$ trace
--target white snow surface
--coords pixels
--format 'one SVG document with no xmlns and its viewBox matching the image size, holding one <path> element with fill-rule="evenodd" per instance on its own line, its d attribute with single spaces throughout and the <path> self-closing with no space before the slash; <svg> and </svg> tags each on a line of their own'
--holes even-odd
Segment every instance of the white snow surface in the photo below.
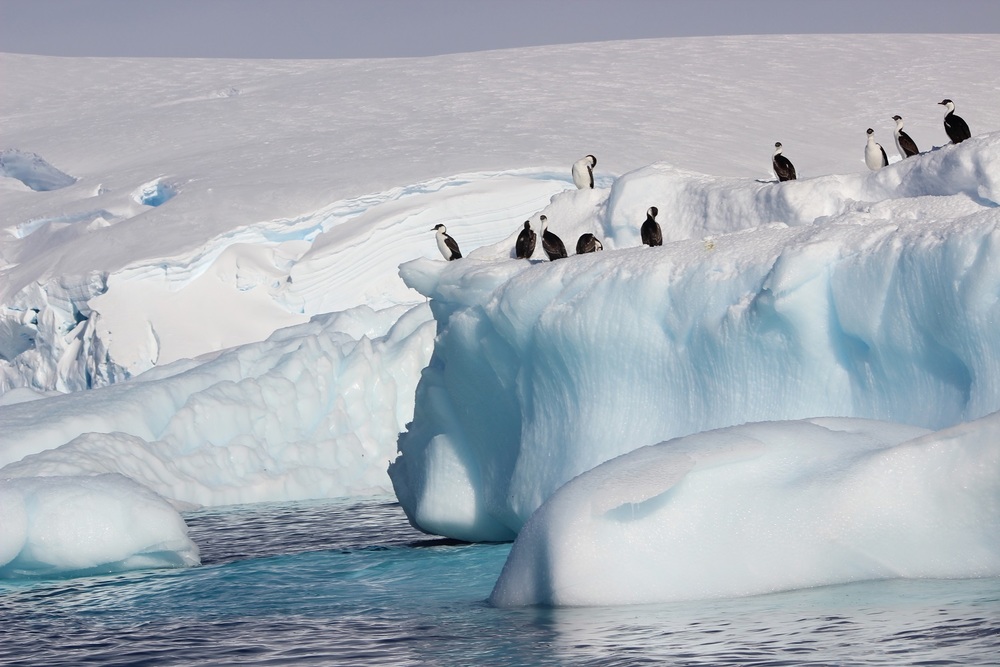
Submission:
<svg viewBox="0 0 1000 667">
<path fill-rule="evenodd" d="M 415 59 L 318 61 L 53 58 L 0 54 L 4 75 L 0 239 L 0 480 L 76 479 L 119 473 L 168 500 L 174 507 L 382 493 L 394 488 L 414 523 L 425 530 L 470 539 L 511 539 L 540 504 L 573 476 L 643 445 L 742 422 L 833 416 L 874 418 L 938 430 L 998 411 L 997 272 L 1000 89 L 981 83 L 1000 55 L 997 36 L 807 36 L 672 39 L 562 46 Z M 543 214 L 571 250 L 581 232 L 596 232 L 606 251 L 556 263 L 513 261 L 513 241 L 524 220 Z M 890 132 L 896 112 L 925 153 L 871 174 L 863 164 L 864 129 Z M 938 99 L 952 97 L 975 136 L 958 147 L 946 145 Z M 658 205 L 666 244 L 655 251 L 639 247 L 638 228 L 649 205 Z M 573 190 L 569 165 L 590 152 L 598 157 L 596 190 Z M 779 139 L 802 180 L 770 184 L 770 155 Z M 467 259 L 441 262 L 431 229 L 445 223 Z M 109 547 L 106 563 L 124 559 Z"/>
</svg>

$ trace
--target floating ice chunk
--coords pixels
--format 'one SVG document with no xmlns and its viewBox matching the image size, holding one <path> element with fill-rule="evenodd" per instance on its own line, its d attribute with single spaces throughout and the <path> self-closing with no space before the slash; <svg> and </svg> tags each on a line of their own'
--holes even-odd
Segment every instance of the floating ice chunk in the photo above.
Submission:
<svg viewBox="0 0 1000 667">
<path fill-rule="evenodd" d="M 864 580 L 900 577 L 968 578 L 1000 575 L 1000 412 L 939 432 L 869 420 L 826 419 L 752 424 L 707 432 L 635 450 L 586 472 L 557 491 L 527 522 L 516 541 L 490 599 L 495 605 L 607 605 L 737 596 Z"/>
<path fill-rule="evenodd" d="M 43 477 L 0 480 L 0 514 L 4 523 L 0 527 L 0 578 L 108 573 L 135 569 L 191 566 L 200 564 L 198 548 L 188 537 L 186 524 L 174 508 L 164 499 L 146 487 L 120 474 L 106 474 L 97 476 Z"/>
</svg>

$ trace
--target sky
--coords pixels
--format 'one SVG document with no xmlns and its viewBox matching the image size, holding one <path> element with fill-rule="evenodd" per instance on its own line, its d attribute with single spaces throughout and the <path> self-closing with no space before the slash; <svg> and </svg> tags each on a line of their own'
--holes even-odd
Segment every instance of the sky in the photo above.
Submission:
<svg viewBox="0 0 1000 667">
<path fill-rule="evenodd" d="M 216 58 L 343 58 L 422 56 L 552 44 L 680 36 L 751 34 L 870 33 L 1000 33 L 1000 3 L 996 0 L 723 0 L 507 0 L 500 2 L 461 0 L 36 0 L 0 0 L 0 51 L 65 56 L 209 57 Z"/>
</svg>

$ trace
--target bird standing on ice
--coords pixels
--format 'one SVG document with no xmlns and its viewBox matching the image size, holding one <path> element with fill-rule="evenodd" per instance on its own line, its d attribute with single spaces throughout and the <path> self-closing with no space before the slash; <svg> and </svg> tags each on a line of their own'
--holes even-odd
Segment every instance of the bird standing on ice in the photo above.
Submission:
<svg viewBox="0 0 1000 667">
<path fill-rule="evenodd" d="M 442 224 L 438 224 L 432 229 L 436 231 L 436 238 L 438 247 L 441 253 L 446 260 L 450 261 L 462 258 L 462 254 L 456 241 L 451 236 L 446 233 L 446 227 Z"/>
<path fill-rule="evenodd" d="M 888 165 L 888 161 L 887 156 L 882 146 L 874 140 L 874 130 L 870 128 L 867 131 L 867 143 L 865 149 L 865 161 L 867 166 L 874 171 Z"/>
<path fill-rule="evenodd" d="M 547 229 L 547 217 L 543 214 L 540 218 L 542 229 L 542 244 L 545 252 L 551 261 L 568 257 L 564 242 L 556 235 Z"/>
<path fill-rule="evenodd" d="M 526 220 L 517 238 L 515 246 L 515 252 L 516 258 L 523 259 L 530 258 L 534 251 L 536 244 L 537 236 L 535 232 L 531 229 L 530 222 Z"/>
<path fill-rule="evenodd" d="M 919 150 L 912 139 L 903 129 L 903 120 L 898 114 L 891 118 L 896 122 L 895 137 L 897 148 L 902 158 L 906 158 L 918 154 Z"/>
<path fill-rule="evenodd" d="M 597 163 L 596 157 L 592 155 L 588 155 L 573 164 L 572 169 L 572 175 L 575 185 L 580 189 L 594 189 L 594 184 L 593 169 Z"/>
<path fill-rule="evenodd" d="M 603 250 L 603 246 L 600 240 L 599 241 L 593 233 L 584 233 L 579 238 L 576 247 L 576 254 L 582 254 L 591 253 Z"/>
<path fill-rule="evenodd" d="M 782 155 L 782 144 L 779 142 L 775 142 L 775 149 L 772 160 L 772 165 L 776 175 L 780 181 L 796 180 L 796 172 L 794 166 L 788 158 Z"/>
<path fill-rule="evenodd" d="M 955 104 L 949 99 L 945 99 L 937 104 L 946 106 L 947 112 L 944 118 L 944 124 L 945 130 L 951 141 L 955 144 L 959 143 L 971 137 L 971 132 L 966 122 L 960 117 L 954 114 Z"/>
<path fill-rule="evenodd" d="M 658 208 L 654 206 L 648 209 L 646 219 L 641 226 L 641 237 L 643 244 L 653 247 L 662 245 L 662 231 L 660 225 L 655 219 L 658 214 Z"/>
</svg>

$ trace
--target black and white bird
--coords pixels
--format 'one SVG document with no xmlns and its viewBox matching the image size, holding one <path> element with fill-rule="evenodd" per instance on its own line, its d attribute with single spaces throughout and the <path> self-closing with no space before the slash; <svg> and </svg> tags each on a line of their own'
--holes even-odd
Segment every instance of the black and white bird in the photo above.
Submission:
<svg viewBox="0 0 1000 667">
<path fill-rule="evenodd" d="M 521 259 L 526 259 L 531 257 L 535 249 L 537 237 L 536 233 L 531 228 L 530 221 L 526 220 L 517 238 L 515 246 L 515 257 Z"/>
<path fill-rule="evenodd" d="M 547 217 L 543 214 L 540 218 L 542 229 L 542 243 L 543 249 L 551 261 L 568 257 L 564 243 L 558 236 L 547 229 Z"/>
<path fill-rule="evenodd" d="M 782 144 L 776 141 L 772 162 L 773 169 L 780 182 L 781 181 L 796 180 L 796 172 L 794 166 L 788 158 L 782 155 Z"/>
<path fill-rule="evenodd" d="M 865 149 L 865 163 L 873 171 L 877 170 L 888 165 L 888 158 L 882 146 L 874 140 L 874 130 L 870 128 L 867 131 L 867 143 Z"/>
<path fill-rule="evenodd" d="M 597 163 L 596 157 L 592 155 L 588 155 L 574 163 L 572 167 L 572 177 L 575 184 L 579 189 L 594 189 L 594 183 L 593 170 Z"/>
<path fill-rule="evenodd" d="M 450 261 L 462 258 L 462 254 L 456 241 L 451 236 L 446 233 L 446 227 L 442 224 L 438 224 L 432 229 L 436 231 L 436 238 L 438 247 L 441 253 L 446 260 Z"/>
<path fill-rule="evenodd" d="M 643 244 L 653 247 L 662 245 L 662 231 L 660 225 L 655 219 L 658 214 L 658 208 L 654 206 L 648 209 L 646 219 L 641 226 L 641 237 Z"/>
<path fill-rule="evenodd" d="M 896 122 L 895 139 L 898 151 L 903 159 L 915 155 L 919 154 L 919 150 L 913 140 L 903 129 L 903 120 L 898 114 L 891 118 Z"/>
<path fill-rule="evenodd" d="M 603 246 L 600 240 L 592 233 L 584 233 L 579 238 L 576 247 L 576 253 L 579 254 L 591 253 L 603 250 Z"/>
<path fill-rule="evenodd" d="M 971 137 L 971 132 L 966 122 L 960 117 L 954 114 L 955 105 L 951 99 L 945 99 L 937 104 L 946 106 L 947 112 L 944 118 L 944 124 L 945 130 L 952 143 L 957 144 Z"/>
</svg>

